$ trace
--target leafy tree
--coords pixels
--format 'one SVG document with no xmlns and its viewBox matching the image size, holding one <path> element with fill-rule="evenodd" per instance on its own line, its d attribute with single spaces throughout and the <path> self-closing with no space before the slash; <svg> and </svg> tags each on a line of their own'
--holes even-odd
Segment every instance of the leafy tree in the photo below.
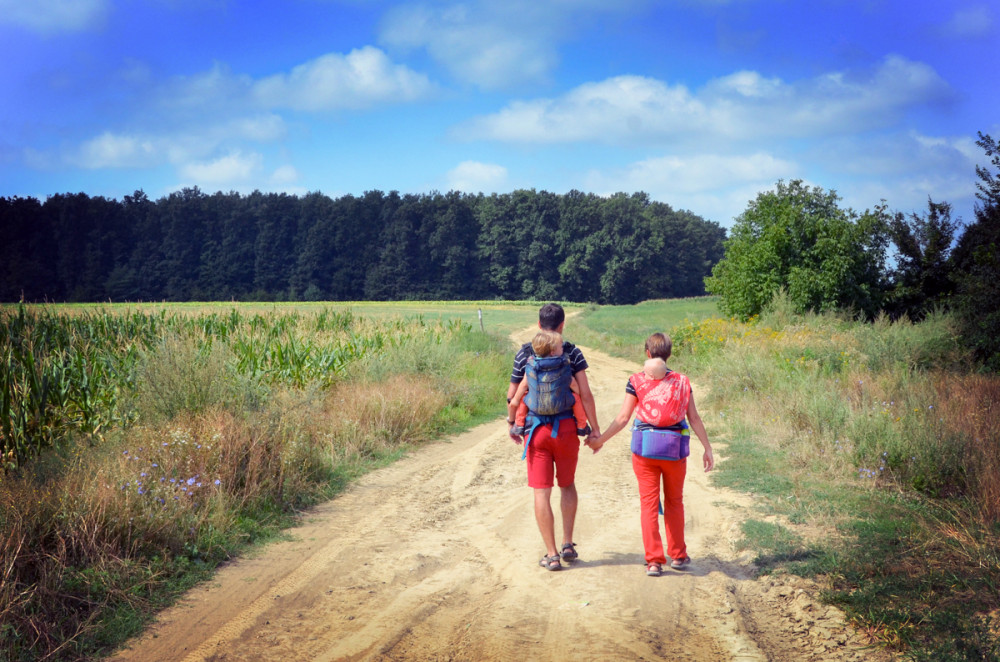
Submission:
<svg viewBox="0 0 1000 662">
<path fill-rule="evenodd" d="M 298 253 L 297 263 L 291 278 L 292 287 L 307 300 L 316 300 L 329 299 L 332 281 L 333 259 L 338 252 L 336 227 L 337 223 L 335 202 L 320 193 L 309 193 L 302 201 L 302 212 L 305 219 L 306 237 L 301 249 Z"/>
<path fill-rule="evenodd" d="M 922 320 L 929 309 L 934 306 L 946 302 L 953 290 L 951 251 L 958 224 L 951 220 L 951 206 L 947 203 L 936 203 L 929 199 L 927 215 L 911 214 L 908 219 L 901 213 L 894 214 L 888 221 L 889 238 L 895 246 L 897 254 L 897 264 L 891 275 L 893 286 L 886 307 L 893 317 L 907 316 L 914 321 Z"/>
<path fill-rule="evenodd" d="M 257 233 L 255 245 L 254 282 L 254 298 L 284 300 L 289 292 L 290 280 L 290 267 L 295 265 L 295 242 L 299 219 L 299 198 L 284 193 L 280 194 L 271 193 L 262 195 L 259 206 L 255 205 L 257 218 Z"/>
<path fill-rule="evenodd" d="M 659 202 L 651 202 L 646 211 L 648 222 L 648 238 L 642 250 L 648 254 L 649 264 L 643 268 L 642 299 L 656 298 L 700 296 L 705 294 L 705 276 L 711 273 L 711 269 L 723 256 L 726 231 L 716 223 L 707 221 L 689 211 L 675 211 L 669 205 Z"/>
<path fill-rule="evenodd" d="M 479 227 L 468 198 L 455 191 L 451 191 L 445 196 L 436 196 L 433 202 L 434 215 L 428 240 L 428 258 L 432 273 L 432 290 L 427 293 L 433 299 L 480 298 L 484 293 L 480 285 L 479 261 L 476 257 Z"/>
<path fill-rule="evenodd" d="M 47 298 L 55 299 L 61 290 L 54 270 L 50 268 L 45 257 L 51 250 L 52 230 L 42 212 L 42 206 L 35 198 L 0 198 L 0 226 L 3 230 L 4 240 L 0 241 L 0 301 L 19 301 L 22 297 L 28 301 Z"/>
<path fill-rule="evenodd" d="M 208 215 L 205 202 L 208 197 L 195 186 L 172 194 L 158 203 L 163 231 L 162 261 L 159 266 L 161 274 L 165 277 L 164 294 L 168 300 L 181 301 L 196 298 L 205 298 L 199 286 L 201 271 L 200 266 Z"/>
<path fill-rule="evenodd" d="M 602 199 L 594 194 L 572 190 L 561 198 L 559 226 L 555 233 L 555 240 L 559 246 L 560 263 L 558 269 L 562 298 L 574 301 L 596 301 L 597 291 L 595 286 L 599 281 L 603 268 L 602 249 L 597 236 L 602 227 Z"/>
<path fill-rule="evenodd" d="M 316 192 L 301 197 L 255 191 L 246 197 L 234 192 L 209 195 L 190 187 L 152 202 L 141 189 L 119 201 L 80 194 L 55 194 L 43 204 L 33 199 L 0 199 L 0 225 L 6 230 L 0 245 L 0 300 L 73 300 L 298 299 L 323 300 L 421 298 L 532 298 L 621 303 L 648 298 L 700 294 L 704 276 L 721 253 L 722 229 L 688 212 L 674 212 L 668 205 L 651 202 L 645 192 L 604 197 L 573 191 L 563 196 L 531 189 L 487 197 L 455 193 L 404 196 L 376 191 L 333 199 Z"/>
<path fill-rule="evenodd" d="M 957 295 L 955 299 L 955 310 L 963 339 L 989 370 L 1000 371 L 1000 147 L 993 138 L 980 132 L 978 144 L 985 152 L 997 174 L 986 167 L 977 166 L 976 171 L 979 178 L 977 196 L 981 202 L 975 208 L 976 222 L 967 228 L 956 246 L 953 256 L 956 267 Z"/>
<path fill-rule="evenodd" d="M 744 318 L 759 314 L 779 290 L 786 289 L 793 305 L 800 311 L 854 310 L 873 317 L 880 307 L 885 286 L 884 269 L 887 230 L 883 208 L 859 217 L 851 210 L 842 210 L 838 205 L 839 197 L 835 192 L 807 186 L 800 179 L 787 183 L 779 181 L 774 191 L 762 192 L 736 220 L 731 236 L 725 243 L 725 254 L 705 282 L 709 292 L 721 296 L 720 306 L 724 312 Z"/>
<path fill-rule="evenodd" d="M 407 193 L 395 207 L 383 228 L 377 244 L 379 248 L 376 259 L 369 265 L 364 290 L 365 298 L 375 300 L 402 300 L 416 298 L 417 290 L 416 284 L 421 266 L 418 254 L 420 247 L 418 242 L 422 221 L 422 213 L 419 196 Z M 398 197 L 397 192 L 391 192 L 390 196 Z"/>
</svg>

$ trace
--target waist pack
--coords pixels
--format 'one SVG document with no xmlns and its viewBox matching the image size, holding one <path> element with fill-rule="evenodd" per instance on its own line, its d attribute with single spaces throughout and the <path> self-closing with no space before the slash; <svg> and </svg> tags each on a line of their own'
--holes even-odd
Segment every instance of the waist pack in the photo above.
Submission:
<svg viewBox="0 0 1000 662">
<path fill-rule="evenodd" d="M 645 458 L 668 460 L 678 460 L 690 456 L 690 430 L 687 423 L 684 419 L 679 430 L 666 429 L 635 425 L 633 427 L 630 447 L 631 452 Z"/>
</svg>

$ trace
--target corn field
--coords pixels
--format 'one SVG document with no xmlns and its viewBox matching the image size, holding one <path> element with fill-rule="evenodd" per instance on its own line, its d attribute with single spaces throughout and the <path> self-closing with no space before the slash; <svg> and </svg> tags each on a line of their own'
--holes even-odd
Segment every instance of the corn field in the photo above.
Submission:
<svg viewBox="0 0 1000 662">
<path fill-rule="evenodd" d="M 326 387 L 343 375 L 351 363 L 422 336 L 437 344 L 452 333 L 468 326 L 458 322 L 428 324 L 420 317 L 375 322 L 348 312 L 325 309 L 312 313 L 245 314 L 234 308 L 226 313 L 215 312 L 192 315 L 152 312 L 100 311 L 69 315 L 35 310 L 23 305 L 0 310 L 0 472 L 16 468 L 73 432 L 97 443 L 109 429 L 133 425 L 136 415 L 130 406 L 130 395 L 135 391 L 138 365 L 169 334 L 193 340 L 205 353 L 220 342 L 232 353 L 237 373 L 260 384 L 301 387 L 311 383 Z"/>
</svg>

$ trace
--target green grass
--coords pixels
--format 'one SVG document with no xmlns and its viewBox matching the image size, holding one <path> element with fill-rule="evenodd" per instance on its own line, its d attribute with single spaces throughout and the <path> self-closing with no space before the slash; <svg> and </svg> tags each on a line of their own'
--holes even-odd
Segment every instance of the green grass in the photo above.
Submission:
<svg viewBox="0 0 1000 662">
<path fill-rule="evenodd" d="M 326 302 L 253 303 L 249 302 L 181 302 L 110 304 L 102 303 L 78 304 L 32 304 L 31 309 L 69 315 L 108 312 L 122 314 L 129 312 L 179 314 L 197 316 L 215 313 L 224 314 L 235 309 L 244 315 L 304 314 L 309 315 L 325 310 L 349 311 L 359 316 L 378 319 L 421 317 L 429 322 L 461 320 L 475 328 L 480 328 L 479 311 L 482 311 L 482 327 L 486 332 L 504 335 L 537 323 L 537 310 L 546 302 L 485 300 L 481 301 Z M 583 309 L 586 305 L 569 302 L 561 302 L 567 313 Z M 0 310 L 16 310 L 16 304 L 0 304 Z"/>
<path fill-rule="evenodd" d="M 632 305 L 608 306 L 589 306 L 582 313 L 567 324 L 566 336 L 575 343 L 599 349 L 615 356 L 632 359 L 641 358 L 645 341 L 651 333 L 660 332 L 670 334 L 672 329 L 681 325 L 687 320 L 696 323 L 719 314 L 716 297 L 700 297 L 685 299 L 655 300 Z"/>
</svg>

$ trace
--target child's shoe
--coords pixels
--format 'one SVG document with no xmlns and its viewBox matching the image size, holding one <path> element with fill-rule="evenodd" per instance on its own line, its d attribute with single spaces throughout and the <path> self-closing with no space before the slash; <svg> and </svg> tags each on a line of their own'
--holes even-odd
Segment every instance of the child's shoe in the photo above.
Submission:
<svg viewBox="0 0 1000 662">
<path fill-rule="evenodd" d="M 522 425 L 515 425 L 511 427 L 510 433 L 516 435 L 524 435 L 525 431 L 525 427 Z"/>
<path fill-rule="evenodd" d="M 588 424 L 583 428 L 577 428 L 577 435 L 583 437 L 589 436 L 592 432 L 592 428 Z"/>
</svg>

